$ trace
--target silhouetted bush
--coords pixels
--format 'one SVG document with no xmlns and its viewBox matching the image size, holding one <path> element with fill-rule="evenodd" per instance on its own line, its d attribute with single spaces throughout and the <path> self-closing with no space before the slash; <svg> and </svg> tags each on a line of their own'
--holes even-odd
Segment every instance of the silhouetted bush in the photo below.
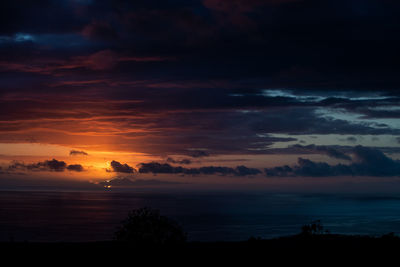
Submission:
<svg viewBox="0 0 400 267">
<path fill-rule="evenodd" d="M 248 239 L 248 242 L 257 242 L 262 241 L 264 240 L 260 237 L 256 237 L 252 236 Z"/>
<path fill-rule="evenodd" d="M 392 232 L 382 235 L 381 239 L 382 238 L 384 240 L 396 240 L 400 238 L 394 234 L 396 233 L 393 232 Z"/>
<path fill-rule="evenodd" d="M 329 230 L 324 230 L 324 228 L 320 220 L 315 220 L 317 221 L 314 221 L 309 224 L 303 225 L 302 228 L 301 234 L 304 235 L 320 235 L 325 233 L 329 233 Z"/>
<path fill-rule="evenodd" d="M 165 216 L 161 216 L 158 210 L 147 208 L 141 208 L 130 212 L 128 216 L 122 223 L 122 224 L 115 233 L 115 240 L 129 242 L 136 244 L 147 245 L 180 244 L 186 242 L 186 234 L 180 226 L 174 221 Z"/>
</svg>

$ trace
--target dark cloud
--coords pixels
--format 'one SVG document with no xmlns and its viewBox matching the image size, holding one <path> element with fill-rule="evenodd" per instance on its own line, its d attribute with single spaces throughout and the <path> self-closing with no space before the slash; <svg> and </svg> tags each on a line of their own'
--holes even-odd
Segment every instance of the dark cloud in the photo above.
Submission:
<svg viewBox="0 0 400 267">
<path fill-rule="evenodd" d="M 82 33 L 85 37 L 90 38 L 95 40 L 106 41 L 116 41 L 114 40 L 118 38 L 118 35 L 115 29 L 110 24 L 110 23 L 103 21 L 94 21 L 84 27 L 82 31 Z"/>
<path fill-rule="evenodd" d="M 171 164 L 165 163 L 152 162 L 148 163 L 141 163 L 139 169 L 138 168 L 139 173 L 183 173 L 186 169 L 182 167 L 176 167 L 169 165 Z"/>
<path fill-rule="evenodd" d="M 81 18 L 74 12 L 74 7 L 63 0 L 58 2 L 46 0 L 40 0 L 33 2 L 26 0 L 14 1 L 10 0 L 6 0 L 0 2 L 0 16 L 1 20 L 0 33 L 7 34 L 11 34 L 16 32 L 49 33 L 72 32 L 80 29 L 80 24 L 86 20 Z M 48 14 L 45 16 L 42 14 Z"/>
<path fill-rule="evenodd" d="M 118 149 L 160 155 L 186 155 L 193 158 L 224 154 L 267 154 L 274 143 L 296 141 L 296 135 L 399 135 L 400 131 L 389 122 L 378 118 L 399 118 L 399 56 L 400 4 L 396 1 L 360 0 L 267 0 L 217 0 L 127 1 L 123 0 L 81 1 L 59 0 L 18 1 L 4 0 L 0 4 L 0 142 L 26 142 L 28 134 L 35 142 L 68 145 L 117 145 Z M 307 148 L 332 157 L 346 159 L 346 156 L 330 149 Z M 340 111 L 342 116 L 321 115 L 320 111 Z M 291 138 L 276 138 L 273 134 L 290 134 Z M 366 121 L 358 122 L 349 113 L 358 115 Z M 122 172 L 131 172 L 128 167 Z"/>
<path fill-rule="evenodd" d="M 194 158 L 196 158 L 207 157 L 211 155 L 206 151 L 200 150 L 193 150 L 191 151 L 186 155 L 193 157 Z"/>
<path fill-rule="evenodd" d="M 353 143 L 357 142 L 357 138 L 355 137 L 348 137 L 346 140 Z"/>
<path fill-rule="evenodd" d="M 193 162 L 189 159 L 183 158 L 184 159 L 176 160 L 170 157 L 169 157 L 165 160 L 169 163 L 176 164 L 190 164 Z"/>
<path fill-rule="evenodd" d="M 80 172 L 84 171 L 84 169 L 82 165 L 78 164 L 71 164 L 73 165 L 68 165 L 67 170 L 72 171 Z"/>
<path fill-rule="evenodd" d="M 360 146 L 356 146 L 353 151 L 355 162 L 349 165 L 337 164 L 339 165 L 332 165 L 322 162 L 315 162 L 308 159 L 298 158 L 298 165 L 292 167 L 284 166 L 264 169 L 267 176 L 307 176 L 316 177 L 339 176 L 376 176 L 380 177 L 389 176 L 400 176 L 400 162 L 387 157 L 384 153 L 379 150 Z"/>
<path fill-rule="evenodd" d="M 333 158 L 347 160 L 351 160 L 351 157 L 338 149 L 330 146 L 319 146 L 312 144 L 310 145 L 305 146 L 299 145 L 294 145 L 290 147 L 297 151 L 301 152 L 302 150 L 306 152 L 312 153 L 325 154 L 328 156 Z"/>
<path fill-rule="evenodd" d="M 371 149 L 366 147 L 360 146 L 356 146 L 354 149 L 354 155 L 357 162 L 352 165 L 355 173 L 359 174 L 375 176 L 395 176 L 400 175 L 400 162 L 392 159 L 388 157 L 380 151 L 376 149 Z"/>
<path fill-rule="evenodd" d="M 102 50 L 91 55 L 84 59 L 84 65 L 88 68 L 94 70 L 108 70 L 113 68 L 117 65 L 118 61 L 118 56 L 114 51 L 108 50 Z"/>
<path fill-rule="evenodd" d="M 337 119 L 327 116 L 320 115 L 314 108 L 292 108 L 290 109 L 285 109 L 279 112 L 263 113 L 255 114 L 247 121 L 255 123 L 253 127 L 259 131 L 262 131 L 278 133 L 289 133 L 293 135 L 304 134 L 359 134 L 359 133 L 375 135 L 380 134 L 395 134 L 398 130 L 394 129 L 387 125 L 380 125 L 380 127 L 376 127 L 376 122 L 355 123 L 351 120 Z"/>
<path fill-rule="evenodd" d="M 81 54 L 84 50 L 93 52 L 106 49 L 113 49 L 139 55 L 160 55 L 177 56 L 180 60 L 172 64 L 156 65 L 150 68 L 127 65 L 120 69 L 119 73 L 135 73 L 135 78 L 140 77 L 182 77 L 202 80 L 207 77 L 243 82 L 258 82 L 257 88 L 327 88 L 331 89 L 368 88 L 397 88 L 398 82 L 395 75 L 399 69 L 397 48 L 399 43 L 398 30 L 400 5 L 395 1 L 368 0 L 361 3 L 357 0 L 298 1 L 294 0 L 247 1 L 237 0 L 232 1 L 212 0 L 164 1 L 163 5 L 156 1 L 92 1 L 86 5 L 76 1 L 64 1 L 60 4 L 45 0 L 33 4 L 28 1 L 5 1 L 1 3 L 0 36 L 13 36 L 18 33 L 33 34 L 35 42 L 45 40 L 47 44 L 38 46 L 3 47 L 11 51 L 19 50 L 34 54 L 57 56 L 60 42 L 56 42 L 57 37 L 69 35 L 62 40 L 73 40 L 62 50 L 69 54 Z M 77 42 L 81 34 L 89 38 L 90 42 Z M 7 55 L 18 57 L 16 52 Z"/>
<path fill-rule="evenodd" d="M 37 170 L 44 170 L 61 172 L 65 170 L 67 166 L 67 164 L 63 161 L 59 161 L 55 159 L 51 159 L 53 160 L 47 160 L 43 162 L 39 162 L 37 163 L 26 165 L 26 167 L 27 169 L 36 171 Z"/>
<path fill-rule="evenodd" d="M 265 172 L 267 176 L 279 176 L 286 177 L 295 176 L 318 177 L 353 175 L 352 169 L 349 166 L 340 164 L 338 165 L 332 166 L 326 163 L 322 162 L 314 162 L 308 159 L 298 158 L 298 165 L 291 167 L 286 165 L 277 167 L 270 168 L 266 168 Z"/>
<path fill-rule="evenodd" d="M 277 177 L 293 176 L 294 175 L 293 170 L 290 166 L 286 165 L 282 166 L 279 166 L 271 168 L 267 168 L 264 170 L 266 175 L 268 176 Z"/>
<path fill-rule="evenodd" d="M 388 126 L 378 128 L 366 123 L 360 124 L 349 121 L 320 116 L 311 108 L 294 108 L 272 109 L 266 111 L 244 112 L 239 111 L 197 112 L 169 114 L 168 119 L 163 117 L 155 120 L 151 118 L 146 121 L 147 124 L 151 123 L 163 129 L 162 135 L 159 139 L 154 136 L 148 139 L 148 143 L 142 147 L 139 143 L 139 149 L 166 151 L 170 150 L 168 154 L 193 154 L 186 147 L 202 147 L 208 152 L 214 154 L 223 154 L 246 153 L 256 154 L 267 153 L 271 145 L 277 142 L 291 142 L 297 140 L 296 135 L 305 134 L 370 134 L 374 135 L 381 134 L 394 134 L 399 131 Z M 271 135 L 275 134 L 290 134 L 292 137 L 276 137 Z M 176 129 L 181 129 L 182 125 L 187 126 L 181 131 Z"/>
<path fill-rule="evenodd" d="M 242 153 L 257 154 L 268 153 L 271 146 L 277 142 L 291 142 L 297 140 L 296 136 L 301 134 L 378 135 L 399 135 L 399 130 L 388 125 L 376 126 L 376 121 L 368 121 L 361 123 L 321 115 L 318 111 L 319 107 L 312 107 L 310 103 L 293 102 L 292 100 L 274 102 L 275 97 L 258 96 L 259 101 L 265 101 L 265 106 L 272 105 L 268 108 L 251 108 L 244 102 L 245 108 L 234 108 L 223 107 L 224 101 L 222 96 L 218 101 L 222 103 L 220 107 L 216 103 L 209 108 L 206 106 L 211 100 L 200 101 L 199 95 L 197 105 L 198 110 L 193 110 L 194 100 L 186 99 L 184 95 L 179 95 L 180 102 L 189 103 L 187 107 L 177 102 L 169 95 L 161 94 L 163 90 L 156 89 L 154 94 L 141 97 L 126 96 L 127 100 L 110 100 L 88 101 L 84 99 L 70 102 L 55 99 L 33 100 L 0 100 L 0 118 L 8 123 L 0 123 L 0 141 L 5 142 L 25 141 L 27 134 L 38 142 L 68 142 L 68 135 L 60 132 L 35 134 L 38 124 L 47 129 L 56 128 L 82 137 L 74 140 L 73 146 L 81 146 L 104 141 L 101 137 L 92 133 L 112 134 L 107 142 L 120 144 L 121 149 L 126 150 L 134 149 L 139 152 L 165 155 L 184 155 L 197 157 L 201 156 Z M 288 137 L 277 137 L 272 134 L 284 134 Z M 225 100 L 240 98 L 225 96 Z M 132 131 L 132 124 L 139 132 Z M 146 134 L 154 131 L 158 134 Z M 166 112 L 170 109 L 178 111 Z M 8 134 L 12 129 L 13 135 Z M 205 102 L 205 106 L 198 105 Z"/>
<path fill-rule="evenodd" d="M 226 175 L 241 176 L 256 175 L 261 173 L 261 171 L 257 169 L 253 168 L 249 168 L 244 166 L 237 166 L 236 168 L 215 166 L 207 166 L 196 168 L 186 168 L 179 166 L 175 167 L 170 165 L 167 163 L 149 162 L 151 163 L 141 163 L 139 169 L 139 173 L 170 174 L 177 174 L 200 175 L 200 174 L 207 175 Z"/>
<path fill-rule="evenodd" d="M 270 148 L 262 152 L 266 154 L 281 155 L 298 155 L 319 154 L 323 154 L 327 155 L 325 150 L 321 150 L 311 149 L 307 149 L 307 147 L 311 147 L 315 146 L 320 147 L 325 147 L 328 149 L 332 149 L 344 154 L 351 158 L 351 157 L 354 152 L 354 146 L 344 145 L 339 145 L 321 146 L 313 144 L 311 145 L 291 145 L 285 148 Z M 387 147 L 389 146 L 375 147 L 375 146 L 371 149 L 376 149 L 384 153 L 389 154 L 395 154 L 400 153 L 400 147 Z M 345 159 L 344 157 L 339 159 Z M 335 157 L 330 156 L 334 159 Z"/>
<path fill-rule="evenodd" d="M 74 156 L 79 155 L 87 156 L 88 154 L 88 153 L 84 151 L 72 150 L 70 152 L 70 156 Z"/>
<path fill-rule="evenodd" d="M 132 167 L 127 164 L 122 164 L 119 162 L 114 160 L 110 163 L 113 172 L 124 173 L 134 173 L 136 170 Z"/>
<path fill-rule="evenodd" d="M 256 21 L 249 16 L 249 14 L 254 13 L 258 9 L 264 6 L 271 6 L 293 2 L 300 1 L 298 0 L 233 0 L 229 1 L 221 0 L 203 0 L 203 5 L 216 13 L 216 17 L 219 21 L 219 22 L 224 24 L 229 23 L 238 27 L 243 28 L 256 27 Z"/>
<path fill-rule="evenodd" d="M 245 166 L 241 165 L 242 166 L 237 166 L 235 169 L 235 175 L 239 176 L 256 175 L 261 173 L 262 172 L 258 169 L 254 168 L 249 168 Z"/>
<path fill-rule="evenodd" d="M 65 170 L 74 171 L 80 172 L 84 170 L 83 166 L 79 164 L 75 164 L 69 165 L 63 161 L 59 161 L 55 159 L 51 159 L 53 160 L 48 160 L 41 162 L 26 164 L 25 163 L 16 161 L 9 165 L 7 169 L 9 171 L 19 171 L 17 170 L 24 171 L 47 171 L 64 172 Z"/>
</svg>

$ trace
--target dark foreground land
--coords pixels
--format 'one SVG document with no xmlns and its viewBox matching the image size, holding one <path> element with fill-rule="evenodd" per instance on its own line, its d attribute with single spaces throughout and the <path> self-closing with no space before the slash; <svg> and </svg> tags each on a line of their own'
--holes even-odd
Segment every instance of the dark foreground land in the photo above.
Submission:
<svg viewBox="0 0 400 267">
<path fill-rule="evenodd" d="M 163 261 L 180 261 L 188 265 L 197 264 L 208 264 L 216 261 L 230 263 L 239 261 L 248 265 L 271 265 L 266 263 L 273 262 L 287 263 L 291 262 L 300 263 L 311 263 L 325 266 L 333 263 L 338 264 L 351 262 L 367 263 L 378 262 L 380 266 L 387 266 L 391 261 L 392 265 L 396 265 L 400 255 L 400 238 L 392 235 L 377 237 L 324 234 L 307 236 L 299 235 L 266 240 L 256 239 L 240 242 L 189 242 L 179 245 L 152 246 L 148 245 L 134 245 L 129 243 L 109 241 L 105 242 L 79 243 L 42 243 L 18 242 L 0 243 L 0 257 L 5 258 L 11 258 L 16 264 L 20 261 L 40 262 L 55 258 L 54 263 L 78 263 L 84 260 L 91 262 L 119 262 L 134 263 L 143 260 L 148 263 Z"/>
</svg>

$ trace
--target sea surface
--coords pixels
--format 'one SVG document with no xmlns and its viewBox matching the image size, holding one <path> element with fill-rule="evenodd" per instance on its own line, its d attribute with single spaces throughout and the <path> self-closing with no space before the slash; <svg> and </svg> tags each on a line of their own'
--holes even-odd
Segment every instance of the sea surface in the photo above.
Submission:
<svg viewBox="0 0 400 267">
<path fill-rule="evenodd" d="M 89 241 L 112 240 L 114 231 L 130 210 L 145 207 L 159 209 L 162 214 L 177 220 L 188 234 L 189 241 L 226 241 L 247 240 L 250 236 L 270 238 L 300 233 L 301 226 L 315 220 L 320 220 L 326 229 L 333 233 L 380 235 L 390 232 L 400 233 L 400 196 L 364 195 L 339 195 L 294 194 L 248 193 L 155 193 L 121 192 L 61 192 L 9 191 L 0 193 L 0 241 L 48 241 L 52 242 L 67 241 L 80 242 Z"/>
</svg>

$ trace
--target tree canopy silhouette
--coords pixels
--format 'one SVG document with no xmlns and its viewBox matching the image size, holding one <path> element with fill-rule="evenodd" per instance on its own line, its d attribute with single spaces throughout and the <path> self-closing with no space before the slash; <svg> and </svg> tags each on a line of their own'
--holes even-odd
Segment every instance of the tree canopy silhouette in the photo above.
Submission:
<svg viewBox="0 0 400 267">
<path fill-rule="evenodd" d="M 122 223 L 122 224 L 115 233 L 115 239 L 118 241 L 123 241 L 143 245 L 153 245 L 176 244 L 184 243 L 186 240 L 186 234 L 177 222 L 165 216 L 160 215 L 159 211 L 146 207 L 129 212 L 128 216 Z"/>
<path fill-rule="evenodd" d="M 324 230 L 324 228 L 320 220 L 315 220 L 317 221 L 314 221 L 309 224 L 303 225 L 301 234 L 304 235 L 320 235 L 325 233 L 329 233 L 329 230 Z"/>
</svg>

